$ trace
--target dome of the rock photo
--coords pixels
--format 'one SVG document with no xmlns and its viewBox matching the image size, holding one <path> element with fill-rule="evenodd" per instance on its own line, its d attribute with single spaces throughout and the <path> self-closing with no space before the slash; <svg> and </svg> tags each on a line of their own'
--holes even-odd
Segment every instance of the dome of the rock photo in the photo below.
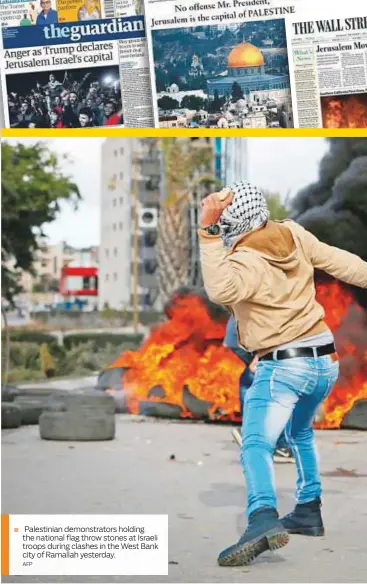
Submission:
<svg viewBox="0 0 367 584">
<path fill-rule="evenodd" d="M 264 65 L 264 58 L 262 52 L 258 48 L 251 44 L 247 42 L 243 42 L 232 49 L 228 56 L 228 68 L 235 68 L 260 67 Z"/>
</svg>

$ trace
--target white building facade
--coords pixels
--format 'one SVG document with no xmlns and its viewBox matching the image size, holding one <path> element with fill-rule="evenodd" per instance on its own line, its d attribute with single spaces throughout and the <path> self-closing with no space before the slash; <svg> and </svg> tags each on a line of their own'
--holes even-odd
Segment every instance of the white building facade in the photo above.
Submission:
<svg viewBox="0 0 367 584">
<path fill-rule="evenodd" d="M 133 296 L 135 288 L 134 276 L 137 271 L 137 299 L 140 309 L 148 309 L 156 304 L 158 294 L 156 248 L 160 178 L 161 171 L 158 151 L 154 139 L 122 138 L 107 138 L 102 146 L 101 224 L 100 268 L 99 275 L 99 308 L 109 307 L 116 310 L 130 309 L 134 302 Z M 133 188 L 136 189 L 138 217 L 137 224 L 138 259 L 137 270 L 134 270 L 134 205 Z"/>
<path fill-rule="evenodd" d="M 132 157 L 133 140 L 124 138 L 107 138 L 102 145 L 101 196 L 101 232 L 99 276 L 99 310 L 107 306 L 117 310 L 127 308 L 130 302 L 131 286 L 131 235 L 132 231 L 131 218 L 131 191 Z"/>
<path fill-rule="evenodd" d="M 246 138 L 230 137 L 232 138 L 222 138 L 222 180 L 223 184 L 227 185 L 240 180 L 248 180 L 249 165 L 248 164 L 248 139 Z"/>
</svg>

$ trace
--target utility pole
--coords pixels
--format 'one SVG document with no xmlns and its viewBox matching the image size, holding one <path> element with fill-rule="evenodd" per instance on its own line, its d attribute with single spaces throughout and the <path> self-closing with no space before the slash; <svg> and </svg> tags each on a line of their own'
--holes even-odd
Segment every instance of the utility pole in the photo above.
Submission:
<svg viewBox="0 0 367 584">
<path fill-rule="evenodd" d="M 134 144 L 133 149 L 132 172 L 132 198 L 133 206 L 132 204 L 133 214 L 133 316 L 134 332 L 138 334 L 139 324 L 139 296 L 138 291 L 139 273 L 138 269 L 139 265 L 139 244 L 138 235 L 139 231 L 138 222 L 138 187 L 137 166 L 139 163 L 139 156 L 135 149 Z"/>
</svg>

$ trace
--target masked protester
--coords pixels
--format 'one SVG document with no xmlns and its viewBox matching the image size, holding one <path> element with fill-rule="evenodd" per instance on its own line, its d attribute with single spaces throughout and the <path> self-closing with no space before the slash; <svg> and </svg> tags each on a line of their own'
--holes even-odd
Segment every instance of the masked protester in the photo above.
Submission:
<svg viewBox="0 0 367 584">
<path fill-rule="evenodd" d="M 247 565 L 265 550 L 281 548 L 289 542 L 289 532 L 310 535 L 324 535 L 324 528 L 321 515 L 321 483 L 312 421 L 318 408 L 331 391 L 338 377 L 339 363 L 333 336 L 324 320 L 324 310 L 315 299 L 314 268 L 320 269 L 346 283 L 367 289 L 367 263 L 355 255 L 323 243 L 291 219 L 279 222 L 269 220 L 269 213 L 265 198 L 258 188 L 247 182 L 238 182 L 219 193 L 213 193 L 202 201 L 199 236 L 201 263 L 205 288 L 210 299 L 229 308 L 237 323 L 240 344 L 259 359 L 253 384 L 246 393 L 244 406 L 246 413 L 243 420 L 241 458 L 247 489 L 247 529 L 237 542 L 220 553 L 217 562 L 223 566 Z M 278 515 L 272 454 L 282 431 L 296 458 L 297 472 L 296 505 L 294 511 L 280 519 Z"/>
</svg>

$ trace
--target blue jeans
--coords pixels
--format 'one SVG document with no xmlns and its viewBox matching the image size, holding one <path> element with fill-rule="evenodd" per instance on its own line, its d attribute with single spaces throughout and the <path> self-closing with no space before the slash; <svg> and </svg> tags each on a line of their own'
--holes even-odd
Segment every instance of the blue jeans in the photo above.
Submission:
<svg viewBox="0 0 367 584">
<path fill-rule="evenodd" d="M 247 515 L 259 508 L 266 506 L 277 508 L 274 472 L 272 457 L 275 445 L 283 430 L 287 441 L 291 447 L 297 466 L 297 503 L 305 503 L 313 500 L 321 495 L 321 485 L 313 426 L 313 419 L 319 406 L 329 394 L 338 377 L 339 363 L 329 355 L 316 358 L 295 358 L 278 361 L 259 361 L 253 385 L 246 391 L 245 401 L 246 415 L 243 420 L 242 431 L 243 444 L 241 452 L 241 460 L 247 487 Z"/>
</svg>

